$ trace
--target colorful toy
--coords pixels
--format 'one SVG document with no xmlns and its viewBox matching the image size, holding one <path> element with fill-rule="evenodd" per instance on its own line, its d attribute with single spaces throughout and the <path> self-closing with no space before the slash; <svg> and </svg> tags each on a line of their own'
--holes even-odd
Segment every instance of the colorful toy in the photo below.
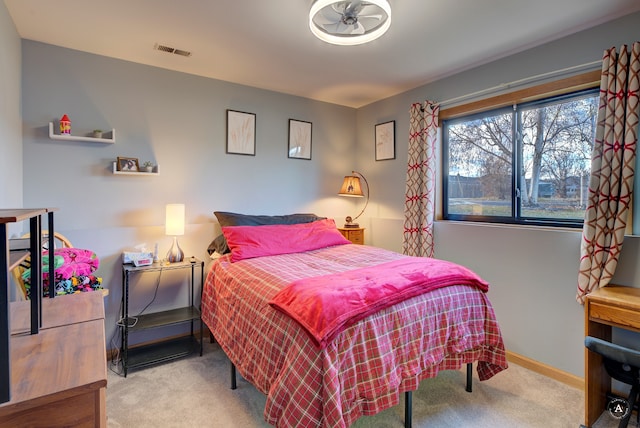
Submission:
<svg viewBox="0 0 640 428">
<path fill-rule="evenodd" d="M 60 134 L 65 135 L 70 135 L 71 133 L 71 122 L 67 115 L 65 113 L 62 118 L 60 120 Z"/>
<path fill-rule="evenodd" d="M 84 249 L 72 248 L 61 248 L 54 251 L 54 258 L 55 276 L 53 281 L 53 285 L 56 295 L 60 295 L 97 290 L 102 288 L 102 278 L 92 274 L 99 268 L 99 259 L 92 251 Z M 44 250 L 42 259 L 43 295 L 47 297 L 51 281 L 48 268 L 49 258 L 49 252 Z M 31 298 L 31 270 L 27 269 L 23 274 L 23 278 L 28 298 Z"/>
</svg>

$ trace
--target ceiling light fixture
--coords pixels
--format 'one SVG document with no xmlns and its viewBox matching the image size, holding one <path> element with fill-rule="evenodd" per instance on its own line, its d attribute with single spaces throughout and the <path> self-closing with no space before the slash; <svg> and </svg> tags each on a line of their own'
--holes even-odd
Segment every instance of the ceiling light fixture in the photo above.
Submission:
<svg viewBox="0 0 640 428">
<path fill-rule="evenodd" d="M 336 45 L 358 45 L 372 41 L 383 35 L 389 28 L 391 24 L 391 8 L 388 0 L 347 1 L 329 0 L 316 0 L 311 7 L 309 14 L 309 25 L 312 33 L 321 40 Z"/>
</svg>

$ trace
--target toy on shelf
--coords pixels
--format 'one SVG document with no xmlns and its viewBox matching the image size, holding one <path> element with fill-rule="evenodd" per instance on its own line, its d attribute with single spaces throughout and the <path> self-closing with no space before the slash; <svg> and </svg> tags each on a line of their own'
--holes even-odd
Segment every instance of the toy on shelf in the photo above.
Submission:
<svg viewBox="0 0 640 428">
<path fill-rule="evenodd" d="M 65 113 L 62 118 L 60 120 L 60 134 L 63 135 L 70 135 L 71 133 L 71 122 L 67 115 Z"/>
</svg>

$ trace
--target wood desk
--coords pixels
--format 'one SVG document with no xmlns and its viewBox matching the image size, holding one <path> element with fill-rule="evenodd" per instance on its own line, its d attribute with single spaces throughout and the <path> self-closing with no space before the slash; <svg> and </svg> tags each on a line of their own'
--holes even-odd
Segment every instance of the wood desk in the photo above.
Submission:
<svg viewBox="0 0 640 428">
<path fill-rule="evenodd" d="M 106 387 L 107 383 L 103 296 L 101 292 L 89 292 L 43 300 L 44 323 L 38 335 L 29 335 L 29 302 L 15 302 L 11 303 L 12 319 L 11 352 L 11 400 L 0 405 L 0 426 L 21 426 L 40 427 L 63 426 L 106 428 Z"/>
<path fill-rule="evenodd" d="M 636 332 L 640 332 L 640 288 L 627 287 L 610 285 L 599 289 L 586 296 L 585 308 L 585 336 L 591 336 L 611 341 L 612 326 Z M 585 348 L 585 427 L 591 427 L 606 408 L 607 393 L 611 390 L 611 379 L 604 368 L 600 355 Z"/>
</svg>

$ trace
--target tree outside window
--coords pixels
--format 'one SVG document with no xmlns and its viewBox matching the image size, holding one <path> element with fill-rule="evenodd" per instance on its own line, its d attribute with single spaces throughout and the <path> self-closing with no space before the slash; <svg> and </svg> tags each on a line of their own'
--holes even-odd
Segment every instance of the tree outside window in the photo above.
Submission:
<svg viewBox="0 0 640 428">
<path fill-rule="evenodd" d="M 595 135 L 598 100 L 598 90 L 589 90 L 453 119 L 443 122 L 444 154 L 443 158 L 444 218 L 449 219 L 571 226 L 581 227 L 586 203 L 591 152 Z"/>
</svg>

